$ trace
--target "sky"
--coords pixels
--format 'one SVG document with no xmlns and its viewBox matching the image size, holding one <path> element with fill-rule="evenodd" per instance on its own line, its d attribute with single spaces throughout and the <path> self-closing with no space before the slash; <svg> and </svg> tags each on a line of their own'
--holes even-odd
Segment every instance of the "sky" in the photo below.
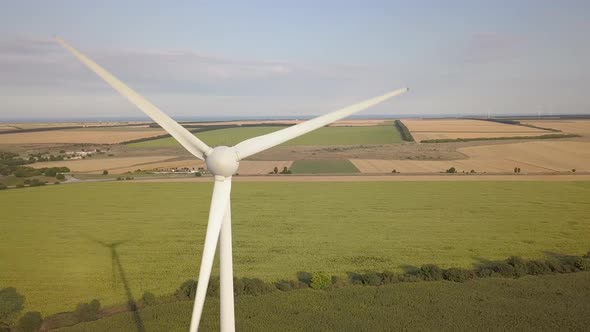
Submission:
<svg viewBox="0 0 590 332">
<path fill-rule="evenodd" d="M 25 119 L 144 118 L 143 114 L 53 41 L 52 36 L 58 35 L 101 65 L 167 113 L 176 118 L 243 118 L 253 116 L 306 116 L 322 114 L 401 87 L 410 87 L 410 92 L 369 110 L 364 113 L 387 116 L 569 114 L 590 113 L 590 102 L 587 89 L 590 85 L 590 38 L 589 1 L 497 1 L 124 1 L 25 1 L 4 1 L 0 13 L 0 120 Z"/>
</svg>

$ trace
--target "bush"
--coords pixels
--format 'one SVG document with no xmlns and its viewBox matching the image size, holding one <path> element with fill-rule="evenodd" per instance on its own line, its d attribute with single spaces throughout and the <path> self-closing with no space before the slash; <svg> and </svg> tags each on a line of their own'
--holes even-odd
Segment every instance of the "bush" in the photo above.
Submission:
<svg viewBox="0 0 590 332">
<path fill-rule="evenodd" d="M 147 291 L 143 293 L 142 297 L 142 301 L 144 306 L 151 306 L 157 304 L 157 300 L 156 296 L 152 293 L 148 291 Z"/>
<path fill-rule="evenodd" d="M 447 168 L 446 173 L 455 173 L 457 172 L 455 167 L 452 167 L 448 169 Z"/>
<path fill-rule="evenodd" d="M 202 175 L 203 174 L 199 171 L 194 173 L 195 175 L 195 177 L 201 177 Z"/>
<path fill-rule="evenodd" d="M 547 274 L 552 272 L 548 265 L 544 262 L 542 261 L 533 260 L 526 262 L 527 274 L 532 275 L 538 275 Z"/>
<path fill-rule="evenodd" d="M 312 278 L 312 274 L 308 272 L 303 271 L 299 271 L 297 274 L 297 279 L 301 282 L 310 286 Z"/>
<path fill-rule="evenodd" d="M 24 188 L 25 187 L 24 184 L 20 183 L 16 185 L 16 188 Z"/>
<path fill-rule="evenodd" d="M 234 292 L 236 296 L 243 295 L 262 295 L 271 292 L 276 288 L 272 285 L 267 283 L 259 279 L 242 278 L 234 281 Z"/>
<path fill-rule="evenodd" d="M 474 275 L 473 271 L 462 269 L 455 268 L 452 268 L 445 270 L 443 274 L 445 280 L 456 282 L 463 282 L 467 280 L 471 279 L 475 276 Z"/>
<path fill-rule="evenodd" d="M 179 300 L 194 300 L 196 292 L 197 285 L 197 281 L 193 280 L 186 280 L 186 281 L 182 283 L 180 287 L 176 290 L 175 295 Z"/>
<path fill-rule="evenodd" d="M 381 274 L 375 273 L 368 273 L 363 275 L 364 284 L 371 286 L 380 286 L 382 283 L 382 279 Z"/>
<path fill-rule="evenodd" d="M 384 271 L 381 275 L 382 284 L 391 284 L 398 283 L 399 281 L 399 276 L 392 272 L 388 271 Z"/>
<path fill-rule="evenodd" d="M 332 276 L 331 279 L 332 287 L 335 288 L 340 288 L 349 286 L 349 284 L 350 284 L 348 279 L 340 276 Z"/>
<path fill-rule="evenodd" d="M 443 270 L 438 267 L 438 266 L 431 264 L 421 266 L 419 274 L 423 277 L 421 278 L 427 281 L 443 280 Z"/>
<path fill-rule="evenodd" d="M 92 321 L 98 319 L 98 313 L 100 309 L 100 302 L 95 299 L 88 303 L 82 303 L 78 304 L 74 312 L 74 315 L 79 322 Z"/>
<path fill-rule="evenodd" d="M 65 180 L 65 175 L 62 173 L 58 173 L 55 177 L 57 178 L 55 179 L 61 180 Z"/>
<path fill-rule="evenodd" d="M 582 271 L 590 271 L 590 259 L 588 258 L 580 257 L 575 261 L 574 266 L 578 269 Z"/>
<path fill-rule="evenodd" d="M 314 289 L 325 289 L 329 287 L 332 283 L 331 280 L 331 276 L 324 272 L 314 272 L 312 276 L 310 287 Z"/>
<path fill-rule="evenodd" d="M 7 187 L 4 183 L 0 183 L 0 190 L 4 190 L 8 188 Z"/>
<path fill-rule="evenodd" d="M 514 269 L 513 274 L 516 277 L 521 277 L 527 275 L 527 267 L 524 261 L 521 257 L 515 256 L 511 256 L 507 261 L 508 264 L 512 265 Z"/>
<path fill-rule="evenodd" d="M 109 174 L 108 170 L 103 170 L 102 175 L 108 175 Z"/>
<path fill-rule="evenodd" d="M 20 318 L 17 324 L 18 330 L 24 332 L 34 332 L 39 331 L 42 325 L 43 321 L 41 314 L 38 312 L 27 312 Z"/>
<path fill-rule="evenodd" d="M 283 291 L 291 291 L 293 288 L 292 284 L 290 281 L 282 280 L 276 283 L 275 282 L 275 287 L 280 290 Z"/>
<path fill-rule="evenodd" d="M 25 298 L 24 296 L 18 293 L 14 287 L 10 287 L 6 288 L 0 289 L 0 322 L 4 322 L 9 323 L 17 316 L 20 311 L 22 311 Z"/>
<path fill-rule="evenodd" d="M 493 266 L 493 271 L 499 274 L 500 276 L 505 277 L 514 277 L 514 267 L 510 264 L 505 262 L 501 262 L 496 264 Z"/>
</svg>

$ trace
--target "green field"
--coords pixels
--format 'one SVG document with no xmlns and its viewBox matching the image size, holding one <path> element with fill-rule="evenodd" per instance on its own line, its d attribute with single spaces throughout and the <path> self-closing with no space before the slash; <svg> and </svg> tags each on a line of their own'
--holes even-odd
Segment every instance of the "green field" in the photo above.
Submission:
<svg viewBox="0 0 590 332">
<path fill-rule="evenodd" d="M 294 174 L 326 174 L 343 173 L 348 174 L 353 173 L 357 173 L 360 171 L 348 160 L 296 160 L 292 165 L 290 169 Z"/>
<path fill-rule="evenodd" d="M 590 272 L 582 272 L 568 275 L 554 275 L 516 279 L 481 279 L 465 283 L 431 282 L 406 283 L 380 287 L 368 287 L 358 286 L 327 291 L 301 290 L 286 292 L 276 292 L 261 296 L 245 296 L 236 298 L 236 330 L 241 331 L 389 331 L 393 330 L 430 331 L 556 331 L 584 331 L 590 326 L 590 302 L 587 297 L 590 290 Z M 177 302 L 142 309 L 138 316 L 147 331 L 187 331 L 192 308 L 192 302 Z M 137 331 L 137 324 L 131 313 L 124 313 L 93 322 L 80 324 L 61 331 Z M 207 298 L 200 329 L 207 331 L 219 330 L 219 302 L 217 298 Z"/>
<path fill-rule="evenodd" d="M 540 257 L 549 252 L 580 254 L 590 249 L 590 202 L 590 182 L 422 182 L 347 183 L 237 182 L 233 186 L 234 248 L 235 274 L 240 277 L 257 277 L 270 281 L 293 277 L 297 271 L 321 271 L 343 275 L 348 271 L 395 270 L 408 265 L 437 264 L 443 267 L 469 267 L 483 259 L 503 259 L 512 255 Z M 212 185 L 208 183 L 166 183 L 112 182 L 64 185 L 1 191 L 0 248 L 0 288 L 12 286 L 27 297 L 26 310 L 38 310 L 46 314 L 70 310 L 79 302 L 97 298 L 105 305 L 123 303 L 127 300 L 120 282 L 113 274 L 110 249 L 96 241 L 111 243 L 122 241 L 116 249 L 133 294 L 138 298 L 146 290 L 158 295 L 172 293 L 183 280 L 197 277 Z"/>
<path fill-rule="evenodd" d="M 324 127 L 283 144 L 292 146 L 303 145 L 345 145 L 368 144 L 384 144 L 401 143 L 402 141 L 398 131 L 394 126 L 369 126 L 365 127 Z M 202 132 L 194 134 L 207 144 L 211 146 L 217 146 L 221 145 L 232 146 L 246 139 L 270 133 L 285 127 L 272 126 L 268 127 L 261 126 L 259 127 L 246 127 L 222 129 Z M 178 143 L 170 137 L 129 144 L 129 146 L 136 147 L 157 147 L 157 148 L 178 146 Z"/>
</svg>

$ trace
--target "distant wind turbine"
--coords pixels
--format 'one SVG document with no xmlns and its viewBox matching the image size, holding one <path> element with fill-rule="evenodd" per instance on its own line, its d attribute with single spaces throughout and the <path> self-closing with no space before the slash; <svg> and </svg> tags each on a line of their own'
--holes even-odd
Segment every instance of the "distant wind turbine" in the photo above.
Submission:
<svg viewBox="0 0 590 332">
<path fill-rule="evenodd" d="M 201 317 L 218 241 L 220 258 L 220 327 L 222 331 L 235 331 L 231 230 L 231 211 L 230 196 L 232 175 L 236 173 L 240 161 L 250 156 L 273 147 L 383 102 L 409 90 L 403 88 L 361 102 L 284 129 L 246 140 L 232 147 L 222 146 L 210 147 L 125 84 L 57 36 L 56 40 L 79 60 L 158 124 L 182 145 L 189 152 L 206 163 L 208 169 L 214 176 L 214 185 L 195 299 L 190 327 L 190 331 L 197 331 Z"/>
</svg>

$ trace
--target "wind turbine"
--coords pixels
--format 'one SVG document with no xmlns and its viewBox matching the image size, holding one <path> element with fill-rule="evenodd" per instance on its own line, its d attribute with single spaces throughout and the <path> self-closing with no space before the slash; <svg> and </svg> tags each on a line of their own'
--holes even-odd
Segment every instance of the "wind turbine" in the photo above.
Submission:
<svg viewBox="0 0 590 332">
<path fill-rule="evenodd" d="M 189 152 L 206 163 L 208 169 L 214 176 L 214 185 L 195 299 L 190 327 L 190 331 L 197 331 L 201 317 L 218 241 L 220 258 L 220 327 L 222 331 L 235 331 L 231 230 L 231 213 L 230 196 L 232 175 L 236 173 L 240 161 L 250 156 L 273 147 L 378 104 L 407 91 L 407 88 L 398 89 L 284 129 L 260 136 L 248 139 L 232 147 L 222 146 L 210 147 L 125 84 L 60 38 L 55 37 L 58 42 L 79 60 L 158 124 L 182 145 Z"/>
</svg>

